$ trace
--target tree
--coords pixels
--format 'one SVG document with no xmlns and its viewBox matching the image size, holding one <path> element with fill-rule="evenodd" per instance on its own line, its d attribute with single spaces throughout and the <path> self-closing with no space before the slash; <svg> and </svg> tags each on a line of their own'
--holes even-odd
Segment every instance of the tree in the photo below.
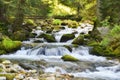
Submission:
<svg viewBox="0 0 120 80">
<path fill-rule="evenodd" d="M 120 3 L 119 0 L 113 1 L 115 0 L 97 0 L 98 9 L 97 7 L 98 11 L 98 19 L 101 21 L 106 19 L 106 17 L 110 17 L 109 22 L 114 23 L 120 23 L 120 14 L 119 16 L 120 12 L 120 8 L 118 7 L 120 7 Z"/>
<path fill-rule="evenodd" d="M 26 0 L 19 0 L 17 4 L 17 10 L 14 22 L 12 26 L 13 31 L 14 31 L 18 28 L 16 27 L 21 27 L 24 19 L 24 8 Z"/>
<path fill-rule="evenodd" d="M 77 13 L 75 14 L 79 17 L 80 16 L 84 18 L 85 19 L 94 19 L 92 18 L 96 17 L 96 0 L 60 0 L 61 4 L 62 2 L 63 4 L 75 9 Z"/>
<path fill-rule="evenodd" d="M 0 22 L 3 23 L 7 23 L 6 12 L 6 5 L 4 1 L 2 0 L 0 0 Z"/>
</svg>

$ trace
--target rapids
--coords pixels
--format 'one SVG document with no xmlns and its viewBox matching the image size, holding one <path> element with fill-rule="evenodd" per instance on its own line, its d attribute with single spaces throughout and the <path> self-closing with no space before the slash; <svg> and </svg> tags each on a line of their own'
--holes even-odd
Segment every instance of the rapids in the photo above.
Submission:
<svg viewBox="0 0 120 80">
<path fill-rule="evenodd" d="M 44 72 L 48 72 L 53 73 L 57 71 L 55 70 L 59 70 L 61 73 L 62 74 L 66 73 L 69 74 L 74 75 L 74 77 L 80 77 L 91 78 L 94 80 L 120 80 L 120 65 L 119 61 L 113 60 L 109 60 L 105 57 L 93 55 L 89 54 L 91 47 L 81 45 L 77 47 L 74 47 L 71 43 L 71 41 L 69 41 L 65 43 L 61 43 L 59 42 L 62 35 L 66 33 L 72 33 L 75 31 L 77 31 L 77 34 L 75 34 L 76 37 L 81 33 L 83 32 L 87 34 L 88 32 L 92 30 L 92 25 L 87 25 L 87 27 L 83 28 L 79 27 L 76 29 L 72 29 L 65 26 L 65 29 L 58 32 L 53 33 L 57 41 L 56 43 L 48 43 L 46 42 L 42 43 L 38 43 L 36 47 L 26 49 L 25 47 L 22 47 L 21 50 L 19 50 L 14 53 L 13 53 L 6 55 L 1 55 L 0 58 L 13 59 L 17 60 L 17 59 L 23 60 L 38 61 L 44 60 L 47 62 L 47 66 L 44 66 Z M 77 62 L 62 61 L 61 57 L 66 54 L 69 54 L 80 60 Z M 34 40 L 36 38 L 34 38 L 27 41 L 23 41 L 23 44 L 31 44 Z M 37 35 L 38 37 L 41 33 L 45 33 L 44 31 L 38 30 L 34 30 L 34 34 L 35 32 Z M 65 45 L 69 46 L 72 50 L 73 51 L 69 51 L 64 45 Z M 83 26 L 85 25 L 80 25 Z M 36 65 L 38 65 L 37 63 Z"/>
</svg>

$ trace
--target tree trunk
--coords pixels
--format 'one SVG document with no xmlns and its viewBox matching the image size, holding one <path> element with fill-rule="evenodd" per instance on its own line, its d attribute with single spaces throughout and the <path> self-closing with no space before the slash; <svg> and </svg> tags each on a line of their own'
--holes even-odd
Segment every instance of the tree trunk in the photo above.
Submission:
<svg viewBox="0 0 120 80">
<path fill-rule="evenodd" d="M 7 23 L 8 22 L 6 16 L 5 17 L 6 13 L 6 9 L 4 4 L 1 0 L 0 3 L 0 22 L 5 23 Z"/>
<path fill-rule="evenodd" d="M 12 26 L 13 27 L 13 31 L 17 30 L 17 28 L 18 30 L 20 26 L 21 28 L 24 18 L 24 8 L 25 0 L 19 0 L 18 6 L 16 14 L 16 17 Z"/>
</svg>

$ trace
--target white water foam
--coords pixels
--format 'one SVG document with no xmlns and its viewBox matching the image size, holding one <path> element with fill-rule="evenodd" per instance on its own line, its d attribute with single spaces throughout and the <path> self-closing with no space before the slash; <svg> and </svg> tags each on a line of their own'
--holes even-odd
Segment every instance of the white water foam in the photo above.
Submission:
<svg viewBox="0 0 120 80">
<path fill-rule="evenodd" d="M 56 67 L 58 66 L 54 67 L 50 67 L 45 69 L 44 71 L 47 72 L 55 73 L 58 72 L 62 74 L 68 73 L 66 71 L 60 67 Z"/>
<path fill-rule="evenodd" d="M 114 67 L 116 66 L 112 66 L 110 67 L 98 67 L 97 70 L 99 71 L 90 72 L 92 71 L 87 70 L 83 72 L 73 73 L 69 73 L 75 76 L 76 77 L 86 77 L 89 78 L 87 77 L 95 79 L 98 78 L 106 80 L 120 80 L 120 72 L 113 71 L 115 70 L 118 69 Z M 114 68 L 114 70 L 108 69 L 109 68 Z M 117 66 L 118 66 L 118 65 L 117 64 Z M 106 70 L 106 68 L 107 68 L 107 69 Z"/>
</svg>

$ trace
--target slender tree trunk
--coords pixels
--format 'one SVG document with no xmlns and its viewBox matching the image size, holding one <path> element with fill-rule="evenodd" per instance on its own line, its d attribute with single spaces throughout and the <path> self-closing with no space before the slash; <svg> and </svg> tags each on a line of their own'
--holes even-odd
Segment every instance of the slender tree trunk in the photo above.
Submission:
<svg viewBox="0 0 120 80">
<path fill-rule="evenodd" d="M 5 23 L 7 23 L 7 19 L 5 15 L 6 15 L 6 9 L 4 3 L 0 0 L 0 22 Z"/>
<path fill-rule="evenodd" d="M 23 7 L 24 9 L 25 0 L 19 0 L 18 6 L 16 14 L 16 17 L 12 26 L 13 27 L 13 31 L 17 30 L 17 28 L 18 30 L 20 26 L 21 28 L 24 18 L 24 11 Z"/>
</svg>

